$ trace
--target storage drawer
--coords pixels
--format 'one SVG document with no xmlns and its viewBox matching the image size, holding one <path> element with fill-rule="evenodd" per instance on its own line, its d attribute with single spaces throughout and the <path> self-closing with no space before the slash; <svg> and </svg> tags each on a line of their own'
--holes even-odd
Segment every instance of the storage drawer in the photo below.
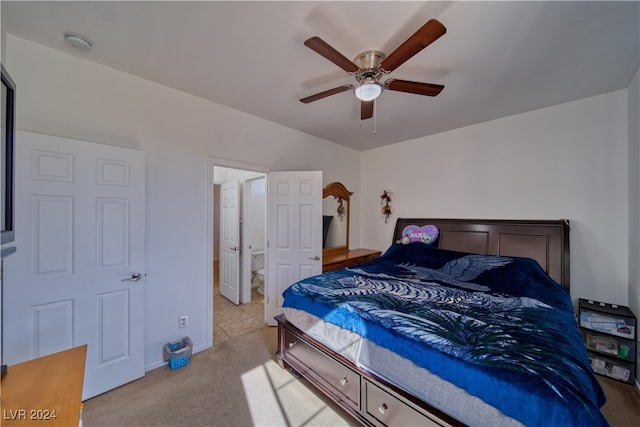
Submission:
<svg viewBox="0 0 640 427">
<path fill-rule="evenodd" d="M 346 268 L 366 263 L 367 262 L 371 261 L 379 257 L 380 256 L 376 253 L 377 254 L 365 255 L 349 259 L 342 263 L 341 268 Z"/>
<path fill-rule="evenodd" d="M 607 313 L 603 311 L 591 310 L 584 306 L 580 306 L 580 326 L 586 328 L 596 331 L 617 336 L 628 339 L 634 340 L 635 336 L 636 321 L 635 318 L 614 314 Z M 607 304 L 603 303 L 603 309 L 609 308 Z M 598 304 L 593 307 L 600 307 Z M 609 311 L 615 311 L 611 309 Z"/>
<path fill-rule="evenodd" d="M 601 354 L 587 350 L 587 351 L 591 366 L 594 372 L 629 384 L 633 384 L 635 380 L 635 367 L 634 363 L 624 361 L 620 359 L 611 358 Z"/>
<path fill-rule="evenodd" d="M 303 374 L 311 374 L 315 379 L 331 389 L 350 406 L 356 410 L 360 410 L 360 375 L 337 361 L 331 359 L 319 350 L 307 343 L 289 330 L 285 330 L 285 349 L 287 356 L 292 358 L 306 370 Z"/>
<path fill-rule="evenodd" d="M 402 401 L 386 391 L 366 380 L 363 381 L 365 389 L 365 410 L 368 415 L 374 418 L 383 425 L 388 426 L 437 426 L 444 425 L 425 417 L 423 413 L 419 412 L 407 403 Z"/>
<path fill-rule="evenodd" d="M 366 263 L 373 260 L 377 259 L 379 256 L 379 254 L 375 253 L 377 254 L 374 254 L 367 256 L 363 258 L 361 263 Z"/>
<path fill-rule="evenodd" d="M 339 269 L 344 268 L 345 266 L 345 262 L 343 261 L 341 262 L 337 262 L 330 264 L 324 265 L 323 268 L 323 272 L 333 271 Z"/>
<path fill-rule="evenodd" d="M 623 339 L 612 335 L 606 335 L 587 329 L 581 328 L 581 331 L 586 348 L 597 353 L 600 353 L 631 362 L 635 362 L 635 341 Z"/>
<path fill-rule="evenodd" d="M 346 268 L 358 265 L 363 263 L 364 262 L 362 258 L 357 258 L 355 259 L 351 259 L 346 261 L 342 263 L 341 264 L 340 268 Z"/>
</svg>

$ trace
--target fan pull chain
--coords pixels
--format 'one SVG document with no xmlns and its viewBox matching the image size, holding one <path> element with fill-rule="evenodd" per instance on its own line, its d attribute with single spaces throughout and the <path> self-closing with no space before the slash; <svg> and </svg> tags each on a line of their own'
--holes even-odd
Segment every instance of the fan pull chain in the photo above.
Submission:
<svg viewBox="0 0 640 427">
<path fill-rule="evenodd" d="M 374 120 L 374 135 L 377 135 L 377 111 L 376 100 L 374 100 L 373 110 Z"/>
</svg>

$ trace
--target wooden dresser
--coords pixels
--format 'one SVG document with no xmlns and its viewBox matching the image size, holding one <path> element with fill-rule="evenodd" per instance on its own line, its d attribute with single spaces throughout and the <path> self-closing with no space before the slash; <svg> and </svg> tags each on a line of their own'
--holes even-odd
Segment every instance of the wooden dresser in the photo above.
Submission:
<svg viewBox="0 0 640 427">
<path fill-rule="evenodd" d="M 375 259 L 379 257 L 382 251 L 360 248 L 341 252 L 327 253 L 323 254 L 323 272 L 349 267 L 364 263 Z"/>
<path fill-rule="evenodd" d="M 87 346 L 83 345 L 68 350 L 9 366 L 1 382 L 1 393 L 0 397 L 2 410 L 0 414 L 1 419 L 0 423 L 3 427 L 16 426 L 44 426 L 48 427 L 59 426 L 78 426 L 80 421 L 82 402 L 82 394 Z"/>
</svg>

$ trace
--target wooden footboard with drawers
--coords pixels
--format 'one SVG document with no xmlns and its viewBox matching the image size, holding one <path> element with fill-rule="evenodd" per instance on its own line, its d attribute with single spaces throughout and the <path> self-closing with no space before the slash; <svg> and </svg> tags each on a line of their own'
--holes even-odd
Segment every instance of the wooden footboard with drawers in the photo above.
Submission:
<svg viewBox="0 0 640 427">
<path fill-rule="evenodd" d="M 373 426 L 460 426 L 464 425 L 431 406 L 364 370 L 357 367 L 336 353 L 307 335 L 288 322 L 283 314 L 276 317 L 278 324 L 278 350 L 276 356 L 281 367 L 290 368 L 307 380 L 338 405 L 364 425 Z"/>
</svg>

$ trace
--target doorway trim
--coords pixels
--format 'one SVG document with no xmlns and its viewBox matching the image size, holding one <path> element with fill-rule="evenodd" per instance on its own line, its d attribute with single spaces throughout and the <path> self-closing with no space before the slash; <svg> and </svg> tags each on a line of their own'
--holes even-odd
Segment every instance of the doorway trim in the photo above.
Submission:
<svg viewBox="0 0 640 427">
<path fill-rule="evenodd" d="M 213 261 L 214 235 L 214 226 L 213 222 L 214 206 L 214 167 L 222 167 L 238 169 L 267 174 L 270 172 L 268 166 L 253 163 L 222 158 L 208 155 L 207 160 L 206 203 L 207 220 L 206 279 L 206 348 L 210 348 L 214 345 L 213 338 Z"/>
</svg>

